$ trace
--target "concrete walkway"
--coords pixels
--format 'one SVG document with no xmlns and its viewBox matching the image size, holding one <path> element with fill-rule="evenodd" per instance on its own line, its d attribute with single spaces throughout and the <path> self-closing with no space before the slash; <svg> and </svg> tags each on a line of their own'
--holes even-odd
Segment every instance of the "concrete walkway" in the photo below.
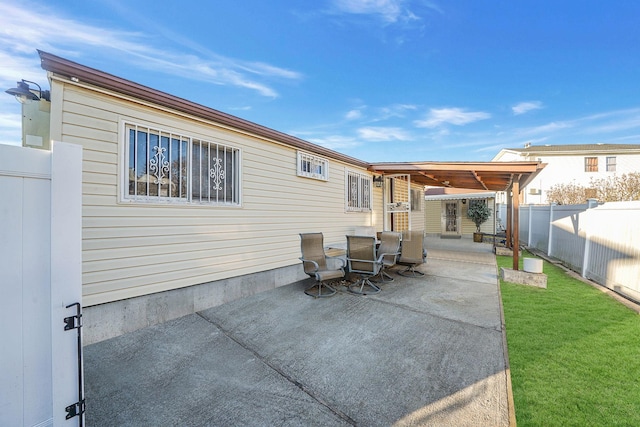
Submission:
<svg viewBox="0 0 640 427">
<path fill-rule="evenodd" d="M 427 275 L 416 280 L 399 276 L 375 296 L 357 296 L 343 291 L 328 299 L 313 299 L 302 292 L 310 281 L 292 284 L 85 347 L 87 426 L 419 426 L 508 426 L 510 421 L 509 386 L 495 258 L 490 245 L 463 240 L 428 239 L 429 261 L 419 269 Z"/>
</svg>

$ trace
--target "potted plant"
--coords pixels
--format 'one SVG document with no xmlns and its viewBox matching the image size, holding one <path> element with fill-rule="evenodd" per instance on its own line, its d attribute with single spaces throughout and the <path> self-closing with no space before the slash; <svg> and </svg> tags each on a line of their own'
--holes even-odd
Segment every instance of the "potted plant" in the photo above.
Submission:
<svg viewBox="0 0 640 427">
<path fill-rule="evenodd" d="M 491 212 L 485 200 L 471 200 L 467 212 L 467 216 L 473 221 L 476 226 L 476 231 L 473 236 L 474 242 L 482 242 L 483 238 L 483 234 L 480 230 L 481 225 L 486 222 L 489 217 Z"/>
</svg>

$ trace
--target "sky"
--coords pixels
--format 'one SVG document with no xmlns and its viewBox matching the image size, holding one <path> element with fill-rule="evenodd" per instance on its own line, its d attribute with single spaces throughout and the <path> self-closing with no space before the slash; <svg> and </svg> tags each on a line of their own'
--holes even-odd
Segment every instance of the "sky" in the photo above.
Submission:
<svg viewBox="0 0 640 427">
<path fill-rule="evenodd" d="M 39 65 L 38 49 L 271 128 L 368 162 L 425 161 L 490 161 L 502 148 L 521 148 L 526 143 L 541 145 L 612 143 L 640 145 L 640 2 L 635 0 L 446 0 L 239 0 L 233 1 L 81 0 L 0 0 L 0 89 L 7 90 L 23 78 L 49 89 L 46 72 Z M 21 137 L 21 105 L 7 93 L 0 97 L 0 143 L 19 145 Z"/>
</svg>

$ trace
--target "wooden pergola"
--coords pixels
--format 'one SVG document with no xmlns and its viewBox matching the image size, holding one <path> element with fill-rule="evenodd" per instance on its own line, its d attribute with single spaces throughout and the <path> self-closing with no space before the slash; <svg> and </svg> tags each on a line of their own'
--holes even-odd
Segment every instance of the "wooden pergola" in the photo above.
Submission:
<svg viewBox="0 0 640 427">
<path fill-rule="evenodd" d="M 519 205 L 521 190 L 547 165 L 540 162 L 399 162 L 397 163 L 376 163 L 369 166 L 370 171 L 384 175 L 409 175 L 412 182 L 427 186 L 448 187 L 477 190 L 504 191 L 507 195 L 507 218 L 506 231 L 507 247 L 513 248 L 513 269 L 518 271 L 519 257 Z"/>
</svg>

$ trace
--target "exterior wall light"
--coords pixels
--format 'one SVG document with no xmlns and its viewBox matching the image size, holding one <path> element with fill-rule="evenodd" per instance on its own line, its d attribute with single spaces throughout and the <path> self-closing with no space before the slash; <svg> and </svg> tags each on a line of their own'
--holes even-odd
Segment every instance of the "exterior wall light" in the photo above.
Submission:
<svg viewBox="0 0 640 427">
<path fill-rule="evenodd" d="M 50 114 L 51 106 L 49 90 L 43 90 L 37 83 L 29 81 L 23 79 L 17 82 L 17 87 L 4 91 L 13 96 L 21 103 L 22 117 L 22 147 L 36 148 L 50 150 Z M 30 84 L 37 88 L 32 89 Z"/>
<path fill-rule="evenodd" d="M 47 89 L 43 91 L 37 83 L 29 81 L 23 79 L 17 83 L 17 87 L 4 91 L 7 93 L 14 96 L 22 105 L 31 101 L 37 101 L 41 99 L 48 101 L 50 101 L 50 93 Z M 29 82 L 37 87 L 37 95 L 36 90 L 32 91 L 29 85 Z"/>
<path fill-rule="evenodd" d="M 380 176 L 374 176 L 373 181 L 375 187 L 379 188 L 383 187 L 384 178 L 381 174 Z"/>
</svg>

